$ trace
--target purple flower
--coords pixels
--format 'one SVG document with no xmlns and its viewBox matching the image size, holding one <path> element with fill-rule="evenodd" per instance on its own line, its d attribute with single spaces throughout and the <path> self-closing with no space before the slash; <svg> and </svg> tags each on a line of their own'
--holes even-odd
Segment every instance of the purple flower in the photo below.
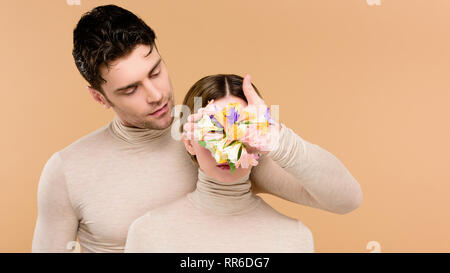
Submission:
<svg viewBox="0 0 450 273">
<path fill-rule="evenodd" d="M 230 115 L 226 116 L 228 121 L 228 124 L 231 125 L 235 123 L 238 119 L 240 115 L 239 114 L 235 109 L 236 108 L 232 107 L 230 109 Z"/>
<path fill-rule="evenodd" d="M 215 115 L 211 115 L 210 117 L 212 122 L 218 127 L 221 128 L 223 128 L 222 124 L 213 116 Z"/>
<path fill-rule="evenodd" d="M 270 113 L 270 109 L 268 106 L 264 115 L 265 119 L 269 121 L 269 123 L 272 121 Z"/>
</svg>

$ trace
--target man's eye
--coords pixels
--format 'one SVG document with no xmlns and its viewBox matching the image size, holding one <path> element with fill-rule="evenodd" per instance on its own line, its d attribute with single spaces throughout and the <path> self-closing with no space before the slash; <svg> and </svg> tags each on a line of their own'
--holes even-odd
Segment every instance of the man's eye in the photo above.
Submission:
<svg viewBox="0 0 450 273">
<path fill-rule="evenodd" d="M 158 76 L 160 73 L 160 71 L 156 73 L 151 75 L 150 77 L 152 78 Z"/>
<path fill-rule="evenodd" d="M 137 88 L 137 86 L 136 86 L 130 90 L 131 91 L 123 94 L 125 95 L 130 95 L 134 93 Z"/>
</svg>

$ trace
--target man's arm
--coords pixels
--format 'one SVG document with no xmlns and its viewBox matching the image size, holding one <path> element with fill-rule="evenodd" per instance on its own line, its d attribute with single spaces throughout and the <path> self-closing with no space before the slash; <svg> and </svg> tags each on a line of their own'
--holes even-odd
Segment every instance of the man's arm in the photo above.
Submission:
<svg viewBox="0 0 450 273">
<path fill-rule="evenodd" d="M 32 252 L 71 252 L 74 244 L 70 242 L 75 241 L 78 227 L 78 219 L 70 201 L 59 152 L 55 152 L 51 157 L 43 168 L 38 187 L 38 215 L 36 223 L 32 245 Z"/>
<path fill-rule="evenodd" d="M 335 213 L 344 214 L 356 209 L 362 201 L 362 192 L 359 184 L 338 158 L 318 145 L 310 143 L 300 137 L 292 130 L 281 123 L 281 127 L 279 145 L 265 155 L 261 156 L 259 164 L 252 169 L 250 180 L 255 184 L 254 192 L 269 193 L 290 201 L 300 204 L 325 210 Z"/>
</svg>

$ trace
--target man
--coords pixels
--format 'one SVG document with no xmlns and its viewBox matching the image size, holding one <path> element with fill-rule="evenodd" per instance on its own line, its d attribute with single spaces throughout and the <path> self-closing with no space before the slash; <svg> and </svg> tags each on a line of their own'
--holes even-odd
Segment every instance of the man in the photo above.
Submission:
<svg viewBox="0 0 450 273">
<path fill-rule="evenodd" d="M 165 63 L 157 48 L 153 30 L 134 14 L 115 5 L 98 6 L 82 16 L 75 29 L 73 54 L 77 68 L 90 85 L 88 89 L 94 100 L 107 108 L 112 108 L 116 114 L 115 118 L 106 125 L 81 138 L 65 148 L 53 154 L 46 164 L 40 177 L 38 193 L 38 214 L 32 246 L 32 252 L 69 252 L 74 242 L 78 237 L 83 252 L 123 252 L 128 228 L 132 221 L 151 209 L 181 197 L 194 190 L 198 168 L 190 159 L 182 142 L 174 139 L 170 133 L 174 103 L 172 86 Z M 270 193 L 290 201 L 340 214 L 347 213 L 357 208 L 362 201 L 362 192 L 358 183 L 339 160 L 327 151 L 302 139 L 281 123 L 279 146 L 274 150 L 263 154 L 258 165 L 251 170 L 252 191 Z M 250 105 L 265 103 L 257 96 L 247 76 L 243 88 Z M 196 119 L 193 114 L 189 119 Z"/>
</svg>

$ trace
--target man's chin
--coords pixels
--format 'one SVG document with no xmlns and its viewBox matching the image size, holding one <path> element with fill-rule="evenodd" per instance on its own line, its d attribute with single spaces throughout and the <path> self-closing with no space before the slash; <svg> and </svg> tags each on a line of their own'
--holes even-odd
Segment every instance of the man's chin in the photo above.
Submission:
<svg viewBox="0 0 450 273">
<path fill-rule="evenodd" d="M 144 123 L 144 128 L 158 130 L 162 130 L 166 129 L 172 125 L 174 119 L 175 118 L 169 115 L 168 117 L 164 117 L 163 119 L 159 120 L 145 120 Z"/>
</svg>

